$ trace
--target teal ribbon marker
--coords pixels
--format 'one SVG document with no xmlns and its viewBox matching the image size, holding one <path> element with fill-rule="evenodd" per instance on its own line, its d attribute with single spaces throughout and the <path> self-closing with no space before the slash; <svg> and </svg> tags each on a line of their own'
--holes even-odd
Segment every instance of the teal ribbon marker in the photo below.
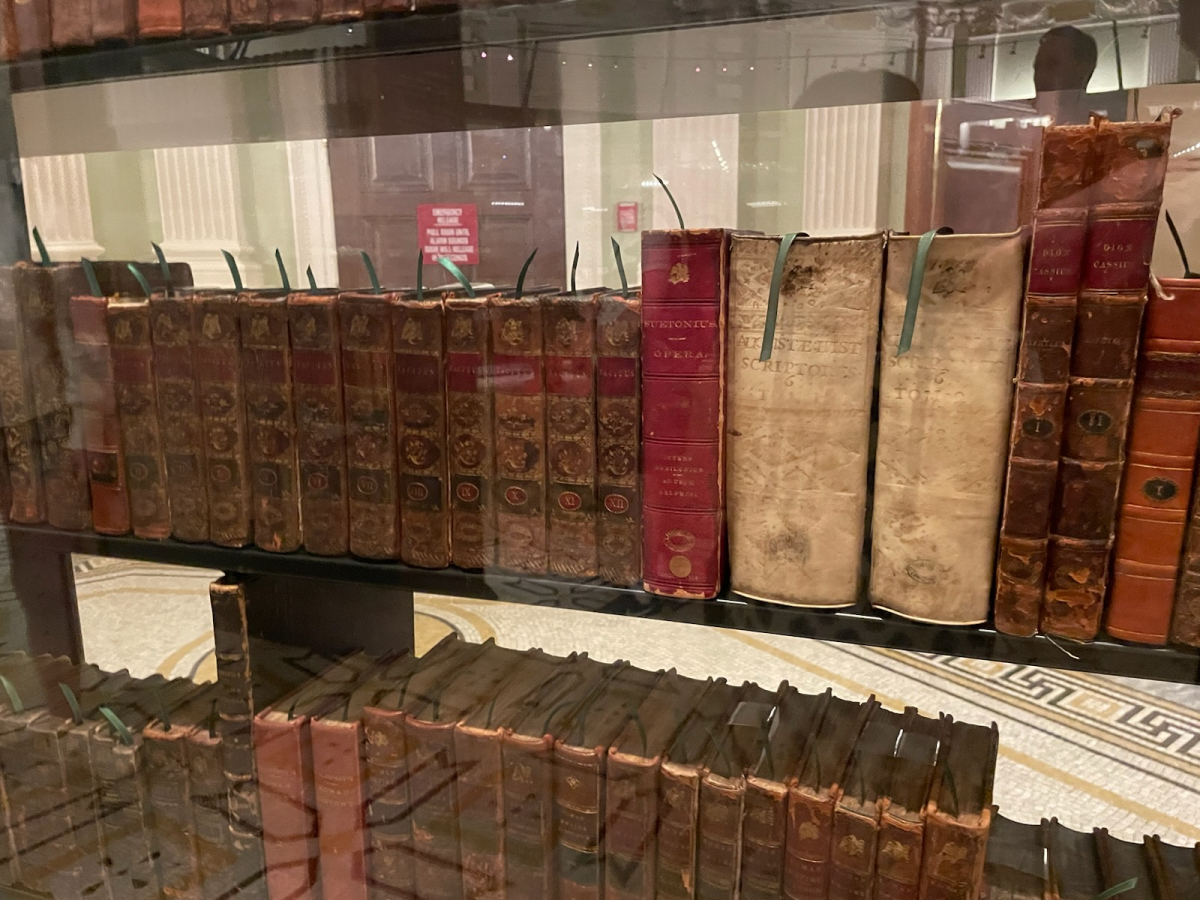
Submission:
<svg viewBox="0 0 1200 900">
<path fill-rule="evenodd" d="M 527 258 L 521 269 L 516 283 L 514 295 L 518 299 L 522 296 L 524 283 L 528 270 L 537 252 L 536 247 Z"/>
<path fill-rule="evenodd" d="M 58 686 L 63 695 L 66 700 L 71 711 L 73 723 L 76 725 L 82 725 L 84 721 L 82 710 L 78 701 L 74 693 L 68 685 L 60 682 Z"/>
<path fill-rule="evenodd" d="M 32 230 L 32 234 L 39 257 L 39 265 L 43 266 L 47 266 L 51 265 L 51 260 L 48 251 L 36 225 Z"/>
<path fill-rule="evenodd" d="M 243 285 L 236 261 L 230 252 L 222 250 L 222 252 L 234 282 L 235 291 L 239 292 L 243 291 Z"/>
<path fill-rule="evenodd" d="M 173 288 L 173 284 L 168 263 L 161 247 L 158 243 L 151 242 L 158 261 L 163 278 L 166 292 L 169 296 Z"/>
<path fill-rule="evenodd" d="M 106 706 L 101 706 L 98 711 L 108 722 L 124 745 L 129 746 L 133 744 L 133 736 L 123 721 L 110 709 Z"/>
<path fill-rule="evenodd" d="M 1095 900 L 1109 900 L 1135 888 L 1139 880 L 1135 877 L 1127 880 L 1107 889 L 1097 896 Z"/>
<path fill-rule="evenodd" d="M 613 251 L 618 272 L 622 287 L 622 294 L 623 298 L 628 299 L 629 294 L 626 274 L 623 263 L 620 247 L 614 236 L 610 236 Z"/>
<path fill-rule="evenodd" d="M 306 269 L 306 275 L 309 285 L 309 291 L 314 292 L 318 291 L 318 287 L 310 264 Z"/>
<path fill-rule="evenodd" d="M 92 295 L 98 297 L 102 297 L 103 295 L 96 276 L 93 263 L 88 258 L 81 258 L 81 264 Z"/>
<path fill-rule="evenodd" d="M 422 301 L 424 297 L 423 284 L 423 250 L 418 251 L 416 274 L 416 293 L 418 301 Z"/>
<path fill-rule="evenodd" d="M 951 233 L 951 229 L 946 226 L 924 233 L 919 239 L 909 280 L 905 312 L 896 356 L 902 355 L 910 350 L 923 283 L 928 254 L 935 237 Z"/>
<path fill-rule="evenodd" d="M 760 350 L 759 361 L 766 361 L 771 358 L 777 319 L 780 289 L 788 252 L 799 233 L 788 233 L 783 236 L 776 256 L 770 288 L 762 341 Z"/>
<path fill-rule="evenodd" d="M 138 283 L 145 296 L 149 297 L 152 292 L 151 288 L 146 278 L 136 266 L 134 263 L 127 263 L 127 267 Z"/>
<path fill-rule="evenodd" d="M 680 230 L 685 230 L 684 221 L 678 205 L 672 193 L 662 178 L 656 174 L 653 175 L 668 197 L 674 210 Z"/>
<path fill-rule="evenodd" d="M 371 284 L 372 292 L 378 294 L 382 292 L 379 280 L 371 258 L 365 250 L 361 250 L 360 255 L 367 273 Z"/>
<path fill-rule="evenodd" d="M 290 283 L 286 269 L 282 259 L 280 250 L 277 248 L 274 255 L 280 275 L 283 290 L 290 292 L 291 290 Z"/>
<path fill-rule="evenodd" d="M 577 241 L 574 253 L 570 276 L 570 292 L 574 295 L 576 292 L 576 272 L 579 259 L 580 246 L 578 241 Z"/>
<path fill-rule="evenodd" d="M 15 687 L 9 679 L 5 675 L 0 675 L 0 685 L 7 696 L 10 707 L 14 713 L 20 713 L 24 712 L 24 708 L 23 703 Z"/>
<path fill-rule="evenodd" d="M 475 298 L 476 294 L 470 282 L 458 266 L 450 260 L 443 257 L 438 259 L 438 262 L 458 280 L 470 298 Z"/>
</svg>

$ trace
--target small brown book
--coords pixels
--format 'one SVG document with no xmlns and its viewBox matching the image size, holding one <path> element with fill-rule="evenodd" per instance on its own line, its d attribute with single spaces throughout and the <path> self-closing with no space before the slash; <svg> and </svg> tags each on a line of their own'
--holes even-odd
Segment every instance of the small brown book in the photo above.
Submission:
<svg viewBox="0 0 1200 900">
<path fill-rule="evenodd" d="M 1093 833 L 1075 831 L 1064 826 L 1055 818 L 1042 825 L 1047 857 L 1047 895 L 1050 900 L 1094 900 L 1105 890 Z"/>
<path fill-rule="evenodd" d="M 1114 837 L 1104 828 L 1096 828 L 1093 833 L 1104 889 L 1110 889 L 1131 881 L 1132 885 L 1120 893 L 1122 900 L 1158 900 L 1151 877 L 1151 862 L 1147 844 L 1149 838 L 1135 842 L 1125 841 Z"/>
<path fill-rule="evenodd" d="M 1000 816 L 995 816 L 986 852 L 985 881 L 988 900 L 1044 900 L 1048 897 L 1049 877 L 1045 838 L 1047 827 L 1045 820 L 1038 824 L 1022 824 Z M 937 897 L 936 893 L 922 896 Z M 959 894 L 965 898 L 972 895 Z"/>
<path fill-rule="evenodd" d="M 1164 843 L 1157 834 L 1146 838 L 1154 887 L 1160 900 L 1187 900 L 1187 898 L 1200 897 L 1200 846 L 1179 846 Z"/>
</svg>

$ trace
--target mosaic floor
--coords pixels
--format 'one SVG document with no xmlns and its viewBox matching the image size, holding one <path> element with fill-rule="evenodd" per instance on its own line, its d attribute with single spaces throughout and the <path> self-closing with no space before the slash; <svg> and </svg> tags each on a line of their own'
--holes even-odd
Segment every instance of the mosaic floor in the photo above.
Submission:
<svg viewBox="0 0 1200 900">
<path fill-rule="evenodd" d="M 1076 830 L 1103 825 L 1120 838 L 1137 839 L 1150 832 L 1176 843 L 1200 842 L 1200 688 L 1072 673 L 1000 663 L 926 655 L 577 612 L 418 594 L 416 629 L 419 653 L 452 629 L 471 641 L 493 637 L 502 645 L 521 648 L 537 646 L 555 654 L 584 649 L 599 660 L 627 659 L 647 668 L 674 667 L 687 676 L 723 675 L 731 681 L 750 679 L 771 685 L 784 678 L 801 690 L 815 692 L 831 685 L 843 697 L 861 699 L 873 693 L 888 707 L 914 705 L 929 715 L 941 710 L 965 721 L 997 721 L 1002 739 L 994 799 L 1007 816 L 1029 822 L 1051 814 Z M 76 560 L 77 588 L 87 659 L 105 667 L 209 679 L 216 677 L 206 587 L 217 573 L 79 556 Z"/>
</svg>

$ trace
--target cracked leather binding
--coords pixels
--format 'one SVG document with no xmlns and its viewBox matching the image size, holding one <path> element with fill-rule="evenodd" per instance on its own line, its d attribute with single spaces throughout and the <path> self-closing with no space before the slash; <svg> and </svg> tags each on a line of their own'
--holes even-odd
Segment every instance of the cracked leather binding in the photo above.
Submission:
<svg viewBox="0 0 1200 900">
<path fill-rule="evenodd" d="M 45 490 L 42 475 L 39 440 L 32 384 L 33 379 L 15 286 L 13 267 L 0 267 L 0 422 L 3 428 L 4 450 L 11 493 L 10 504 L 6 511 L 11 521 L 28 524 L 44 521 L 46 514 Z"/>
</svg>

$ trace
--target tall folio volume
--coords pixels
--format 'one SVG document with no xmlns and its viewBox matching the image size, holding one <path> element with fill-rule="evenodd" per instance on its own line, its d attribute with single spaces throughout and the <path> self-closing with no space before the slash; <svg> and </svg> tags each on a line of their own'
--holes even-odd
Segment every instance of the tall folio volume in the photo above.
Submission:
<svg viewBox="0 0 1200 900">
<path fill-rule="evenodd" d="M 729 234 L 724 230 L 647 231 L 642 235 L 643 307 L 642 363 L 643 433 L 643 584 L 648 591 L 668 596 L 714 598 L 720 590 L 723 564 L 724 522 L 724 467 L 722 434 L 724 415 L 724 342 Z"/>
</svg>

